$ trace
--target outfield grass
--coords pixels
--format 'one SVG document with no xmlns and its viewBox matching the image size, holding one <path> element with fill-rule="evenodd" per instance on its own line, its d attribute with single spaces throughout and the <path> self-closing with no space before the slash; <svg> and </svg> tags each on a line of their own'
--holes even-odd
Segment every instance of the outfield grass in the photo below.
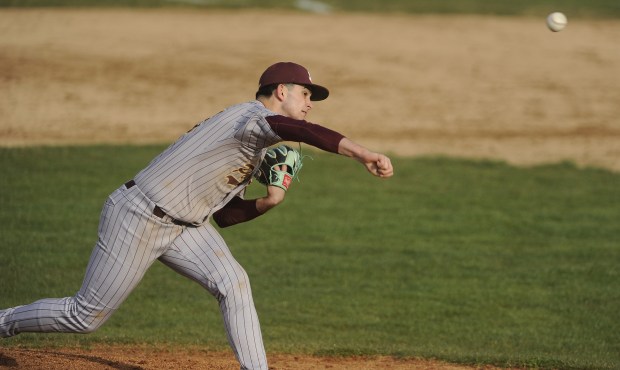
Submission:
<svg viewBox="0 0 620 370">
<path fill-rule="evenodd" d="M 510 15 L 534 15 L 538 16 L 553 11 L 564 11 L 571 19 L 575 17 L 620 17 L 620 5 L 617 0 L 562 0 L 530 0 L 508 1 L 486 0 L 444 0 L 438 1 L 416 0 L 267 0 L 2 0 L 0 6 L 18 7 L 49 6 L 84 6 L 163 7 L 231 8 L 276 8 L 324 11 L 336 11 L 387 12 L 398 12 L 424 14 L 487 14 Z"/>
<path fill-rule="evenodd" d="M 313 153 L 283 205 L 253 222 L 221 230 L 237 258 L 250 274 L 268 351 L 338 355 L 363 354 L 434 357 L 456 362 L 549 368 L 620 368 L 620 273 L 620 174 L 597 169 L 579 169 L 568 163 L 531 168 L 518 168 L 496 162 L 477 162 L 444 158 L 395 159 L 396 177 L 386 181 L 372 178 L 355 162 L 333 155 Z M 162 147 L 92 147 L 0 149 L 0 308 L 44 298 L 72 295 L 78 288 L 95 239 L 100 208 L 108 194 L 147 164 Z M 98 332 L 89 335 L 25 334 L 0 342 L 0 346 L 87 345 L 98 343 L 146 343 L 227 348 L 227 344 L 216 301 L 194 284 L 157 263 L 122 307 Z M 252 184 L 249 195 L 259 195 L 264 189 Z"/>
</svg>

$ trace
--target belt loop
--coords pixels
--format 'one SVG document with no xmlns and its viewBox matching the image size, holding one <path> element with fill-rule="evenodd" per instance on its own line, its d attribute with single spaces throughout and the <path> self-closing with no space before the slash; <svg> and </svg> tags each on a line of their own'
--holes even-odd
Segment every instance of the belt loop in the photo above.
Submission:
<svg viewBox="0 0 620 370">
<path fill-rule="evenodd" d="M 166 213 L 158 206 L 156 204 L 153 210 L 153 214 L 159 218 L 163 219 L 166 215 Z"/>
</svg>

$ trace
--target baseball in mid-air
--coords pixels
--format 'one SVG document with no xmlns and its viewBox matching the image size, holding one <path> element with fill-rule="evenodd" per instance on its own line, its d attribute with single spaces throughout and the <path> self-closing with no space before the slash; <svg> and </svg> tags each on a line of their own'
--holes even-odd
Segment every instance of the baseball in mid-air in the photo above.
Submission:
<svg viewBox="0 0 620 370">
<path fill-rule="evenodd" d="M 549 14 L 546 21 L 547 25 L 550 30 L 554 32 L 558 32 L 565 28 L 567 24 L 567 18 L 563 13 L 559 12 L 554 12 L 550 14 Z"/>
</svg>

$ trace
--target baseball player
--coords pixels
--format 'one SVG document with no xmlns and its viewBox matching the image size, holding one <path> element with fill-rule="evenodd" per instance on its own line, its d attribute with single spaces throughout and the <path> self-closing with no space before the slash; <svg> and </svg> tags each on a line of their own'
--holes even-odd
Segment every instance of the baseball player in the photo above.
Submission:
<svg viewBox="0 0 620 370">
<path fill-rule="evenodd" d="M 81 288 L 73 297 L 43 299 L 27 305 L 0 310 L 0 337 L 9 337 L 25 332 L 49 332 L 90 333 L 100 327 L 119 307 L 137 285 L 153 262 L 159 260 L 180 274 L 197 282 L 215 296 L 219 303 L 229 341 L 242 369 L 267 369 L 267 360 L 247 274 L 232 255 L 225 242 L 209 220 L 213 219 L 220 227 L 226 227 L 258 217 L 283 201 L 287 187 L 268 185 L 266 196 L 256 199 L 243 199 L 243 192 L 259 168 L 269 148 L 282 141 L 303 142 L 329 152 L 337 153 L 357 160 L 374 176 L 388 178 L 394 173 L 389 157 L 368 150 L 337 132 L 305 120 L 315 101 L 326 99 L 330 93 L 326 88 L 313 83 L 306 68 L 292 62 L 279 62 L 267 68 L 260 77 L 256 100 L 232 106 L 198 124 L 161 153 L 133 178 L 114 191 L 103 204 L 98 230 L 98 238 L 89 261 Z M 275 170 L 287 170 L 288 165 L 282 165 Z"/>
</svg>

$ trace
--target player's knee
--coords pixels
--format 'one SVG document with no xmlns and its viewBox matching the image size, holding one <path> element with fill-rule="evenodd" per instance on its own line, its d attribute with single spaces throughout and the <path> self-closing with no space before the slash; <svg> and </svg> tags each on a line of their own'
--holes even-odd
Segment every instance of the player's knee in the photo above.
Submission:
<svg viewBox="0 0 620 370">
<path fill-rule="evenodd" d="M 220 288 L 220 293 L 224 296 L 240 296 L 244 295 L 251 294 L 250 281 L 249 277 L 247 272 L 240 266 L 234 270 L 234 274 L 229 274 L 227 278 L 223 283 Z"/>
<path fill-rule="evenodd" d="M 84 315 L 76 320 L 75 329 L 76 327 L 76 333 L 83 334 L 89 334 L 94 332 L 101 327 L 106 320 L 100 316 L 102 312 L 93 312 L 87 315 Z"/>
<path fill-rule="evenodd" d="M 234 287 L 233 289 L 240 293 L 245 294 L 249 293 L 251 291 L 250 286 L 250 281 L 249 277 L 245 271 L 246 270 L 242 270 L 242 272 L 234 282 Z"/>
<path fill-rule="evenodd" d="M 88 334 L 92 333 L 97 330 L 98 326 L 89 325 L 89 324 L 82 322 L 80 322 L 75 325 L 75 333 L 78 334 Z"/>
<path fill-rule="evenodd" d="M 112 314 L 113 310 L 105 308 L 101 308 L 84 305 L 76 301 L 72 308 L 71 320 L 70 321 L 75 333 L 84 334 L 92 333 L 101 327 L 110 316 Z"/>
</svg>

